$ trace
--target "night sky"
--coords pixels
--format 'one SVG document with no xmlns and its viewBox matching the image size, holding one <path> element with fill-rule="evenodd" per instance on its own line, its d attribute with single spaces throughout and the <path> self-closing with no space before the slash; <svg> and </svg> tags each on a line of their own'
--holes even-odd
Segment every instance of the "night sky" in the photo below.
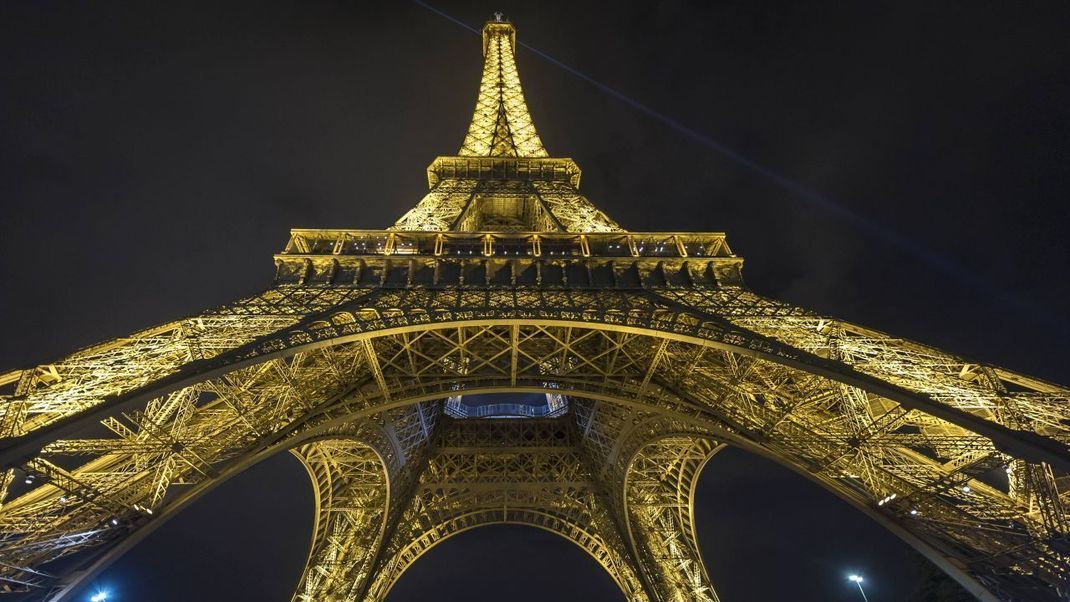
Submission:
<svg viewBox="0 0 1070 602">
<path fill-rule="evenodd" d="M 492 4 L 433 3 L 476 28 L 497 9 L 517 24 L 521 40 L 690 129 L 684 134 L 523 48 L 516 55 L 530 110 L 550 155 L 573 157 L 584 170 L 582 192 L 627 229 L 726 231 L 754 290 L 845 319 L 1059 382 L 1069 382 L 1070 204 L 1070 9 L 1065 2 L 662 2 L 641 6 L 495 0 Z M 5 330 L 0 367 L 23 367 L 267 288 L 289 227 L 385 228 L 423 196 L 426 166 L 436 155 L 456 153 L 471 115 L 482 65 L 478 37 L 414 3 L 284 2 L 173 4 L 25 1 L 0 3 L 0 272 Z M 871 602 L 907 600 L 929 572 L 910 549 L 837 499 L 785 469 L 731 449 L 710 461 L 699 485 L 696 516 L 708 569 L 723 600 L 857 601 L 848 571 L 865 573 Z M 160 529 L 99 579 L 121 601 L 288 601 L 305 557 L 311 528 L 312 492 L 297 460 L 280 455 L 237 477 Z M 595 562 L 563 539 L 523 527 L 493 527 L 469 532 L 434 549 L 402 578 L 388 600 L 619 600 L 621 596 Z M 801 194 L 696 140 L 703 135 L 821 196 Z"/>
</svg>

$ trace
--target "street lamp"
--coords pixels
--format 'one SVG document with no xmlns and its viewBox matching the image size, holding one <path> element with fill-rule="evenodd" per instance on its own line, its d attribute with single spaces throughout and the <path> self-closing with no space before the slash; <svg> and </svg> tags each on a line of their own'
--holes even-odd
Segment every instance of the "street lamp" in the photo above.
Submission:
<svg viewBox="0 0 1070 602">
<path fill-rule="evenodd" d="M 848 579 L 853 582 L 856 583 L 864 601 L 864 602 L 868 602 L 868 598 L 865 593 L 862 587 L 863 577 L 856 574 L 848 575 Z"/>
</svg>

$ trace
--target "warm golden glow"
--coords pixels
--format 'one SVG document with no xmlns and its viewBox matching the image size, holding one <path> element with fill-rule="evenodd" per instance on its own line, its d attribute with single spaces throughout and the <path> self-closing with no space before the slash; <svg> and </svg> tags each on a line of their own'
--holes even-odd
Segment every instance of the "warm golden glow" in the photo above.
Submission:
<svg viewBox="0 0 1070 602">
<path fill-rule="evenodd" d="M 401 574 L 433 546 L 461 531 L 498 523 L 519 523 L 557 533 L 586 550 L 611 575 L 629 602 L 717 601 L 694 535 L 694 484 L 706 460 L 723 444 L 743 445 L 802 472 L 892 529 L 987 601 L 1024 590 L 1037 600 L 1070 579 L 1070 475 L 1070 389 L 758 296 L 742 284 L 741 263 L 720 233 L 626 232 L 578 193 L 580 170 L 570 159 L 547 157 L 525 107 L 514 61 L 515 30 L 499 20 L 484 28 L 485 67 L 475 114 L 459 155 L 435 159 L 428 171 L 430 193 L 389 230 L 296 230 L 278 255 L 275 286 L 258 295 L 76 352 L 55 362 L 0 374 L 0 592 L 25 590 L 62 600 L 130 544 L 199 495 L 271 454 L 289 450 L 305 462 L 316 494 L 316 522 L 308 561 L 294 601 L 381 601 Z M 443 410 L 443 400 L 459 395 L 513 392 L 568 396 L 567 413 L 560 417 L 510 420 L 452 419 Z M 99 551 L 98 564 L 75 576 L 53 576 L 39 569 L 71 553 Z"/>
<path fill-rule="evenodd" d="M 532 158 L 547 156 L 528 112 L 515 62 L 515 29 L 510 23 L 490 22 L 484 28 L 484 67 L 475 111 L 467 134 L 458 154 L 462 156 L 495 156 Z"/>
<path fill-rule="evenodd" d="M 490 22 L 484 28 L 484 69 L 474 114 L 463 144 L 456 157 L 439 157 L 429 168 L 430 192 L 395 224 L 394 229 L 418 231 L 543 231 L 602 232 L 621 231 L 620 227 L 578 192 L 580 170 L 570 158 L 549 158 L 538 136 L 524 100 L 514 56 L 515 30 L 510 23 Z"/>
</svg>

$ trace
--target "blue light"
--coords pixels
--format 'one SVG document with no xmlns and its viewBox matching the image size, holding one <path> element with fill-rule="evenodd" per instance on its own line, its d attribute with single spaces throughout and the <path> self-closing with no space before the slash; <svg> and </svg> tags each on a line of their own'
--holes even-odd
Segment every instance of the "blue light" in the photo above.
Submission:
<svg viewBox="0 0 1070 602">
<path fill-rule="evenodd" d="M 90 602 L 105 602 L 108 598 L 108 593 L 102 590 L 90 597 Z"/>
</svg>

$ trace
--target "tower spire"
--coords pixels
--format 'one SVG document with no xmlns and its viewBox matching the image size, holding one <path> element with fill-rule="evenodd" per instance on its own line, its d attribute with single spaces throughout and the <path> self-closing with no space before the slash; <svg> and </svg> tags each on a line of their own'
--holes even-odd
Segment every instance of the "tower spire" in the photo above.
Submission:
<svg viewBox="0 0 1070 602">
<path fill-rule="evenodd" d="M 460 156 L 488 156 L 543 157 L 549 155 L 542 145 L 526 106 L 515 62 L 516 30 L 512 24 L 502 19 L 501 14 L 496 12 L 495 19 L 486 23 L 482 30 L 483 42 L 484 66 L 479 94 L 471 123 L 459 153 Z"/>
<path fill-rule="evenodd" d="M 393 229 L 416 231 L 501 231 L 542 232 L 551 231 L 596 232 L 623 231 L 620 227 L 578 192 L 580 169 L 572 159 L 564 157 L 551 158 L 542 145 L 526 106 L 514 58 L 516 28 L 498 14 L 483 27 L 484 68 L 473 118 L 463 144 L 457 155 L 436 158 L 428 168 L 429 193 L 412 209 L 396 222 Z"/>
</svg>

